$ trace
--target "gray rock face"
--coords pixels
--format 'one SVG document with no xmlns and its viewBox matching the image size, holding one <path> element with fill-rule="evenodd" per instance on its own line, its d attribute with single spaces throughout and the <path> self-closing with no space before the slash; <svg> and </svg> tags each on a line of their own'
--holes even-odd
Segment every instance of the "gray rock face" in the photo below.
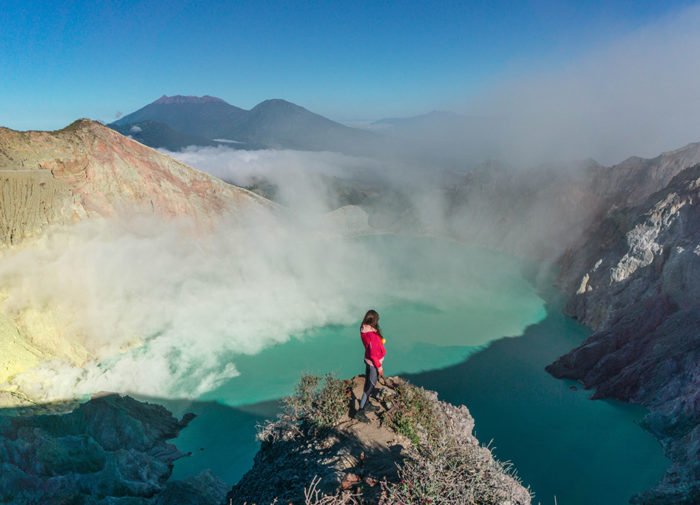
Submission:
<svg viewBox="0 0 700 505">
<path fill-rule="evenodd" d="M 681 148 L 663 153 L 655 158 L 648 159 L 636 157 L 631 157 L 620 163 L 609 168 L 594 170 L 593 191 L 602 197 L 610 200 L 611 204 L 619 208 L 625 208 L 639 205 L 649 196 L 667 186 L 675 176 L 685 169 L 700 163 L 700 143 L 692 143 Z"/>
<path fill-rule="evenodd" d="M 587 388 L 596 388 L 595 398 L 607 397 L 644 404 L 652 411 L 646 419 L 646 426 L 660 438 L 673 465 L 657 488 L 636 498 L 638 503 L 700 503 L 700 164 L 680 172 L 663 190 L 649 196 L 641 205 L 613 212 L 562 258 L 560 283 L 571 296 L 566 308 L 568 313 L 598 331 L 577 348 L 547 367 L 553 375 L 581 380 Z"/>
<path fill-rule="evenodd" d="M 175 437 L 191 418 L 187 416 L 179 421 L 161 406 L 139 402 L 129 397 L 111 395 L 86 402 L 72 412 L 64 415 L 0 416 L 0 502 L 14 504 L 55 503 L 157 505 L 193 504 L 212 505 L 222 503 L 227 487 L 208 474 L 203 474 L 187 481 L 169 483 L 174 461 L 184 456 L 176 447 L 166 441 Z"/>
</svg>

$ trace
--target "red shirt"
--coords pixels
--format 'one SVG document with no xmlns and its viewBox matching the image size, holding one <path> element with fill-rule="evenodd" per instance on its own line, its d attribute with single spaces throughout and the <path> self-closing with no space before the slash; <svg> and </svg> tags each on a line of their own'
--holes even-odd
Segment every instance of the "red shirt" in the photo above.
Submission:
<svg viewBox="0 0 700 505">
<path fill-rule="evenodd" d="M 386 352 L 382 339 L 378 333 L 374 331 L 370 331 L 368 332 L 361 332 L 360 335 L 365 348 L 365 360 L 370 362 L 377 368 L 381 368 L 382 364 L 381 361 L 385 358 Z"/>
</svg>

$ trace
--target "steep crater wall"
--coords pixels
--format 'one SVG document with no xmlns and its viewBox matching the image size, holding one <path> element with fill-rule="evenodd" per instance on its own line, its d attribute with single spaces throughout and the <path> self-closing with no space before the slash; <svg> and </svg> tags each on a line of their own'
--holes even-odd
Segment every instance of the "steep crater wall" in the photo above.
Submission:
<svg viewBox="0 0 700 505">
<path fill-rule="evenodd" d="M 650 196 L 639 206 L 615 211 L 588 232 L 577 248 L 570 249 L 561 260 L 560 283 L 570 295 L 566 308 L 568 313 L 597 331 L 581 345 L 548 367 L 552 375 L 580 380 L 587 388 L 596 388 L 595 398 L 612 398 L 639 403 L 650 408 L 645 424 L 661 441 L 673 464 L 659 487 L 638 497 L 638 503 L 672 504 L 692 504 L 700 502 L 700 315 L 700 167 L 696 164 L 674 177 L 666 188 Z"/>
<path fill-rule="evenodd" d="M 67 213 L 72 203 L 72 196 L 68 185 L 54 177 L 50 171 L 41 169 L 35 170 L 5 170 L 0 170 L 0 245 L 15 245 L 32 236 L 38 235 L 46 226 L 56 223 L 70 223 L 70 217 Z"/>
</svg>

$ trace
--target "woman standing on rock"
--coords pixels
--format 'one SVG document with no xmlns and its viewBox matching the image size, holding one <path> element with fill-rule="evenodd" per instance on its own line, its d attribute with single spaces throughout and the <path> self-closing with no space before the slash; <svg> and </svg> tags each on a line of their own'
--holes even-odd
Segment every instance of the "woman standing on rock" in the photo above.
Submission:
<svg viewBox="0 0 700 505">
<path fill-rule="evenodd" d="M 382 363 L 386 354 L 384 344 L 385 340 L 382 335 L 379 325 L 379 314 L 374 310 L 368 310 L 363 319 L 360 331 L 361 340 L 365 348 L 364 362 L 366 366 L 365 381 L 362 398 L 361 397 L 358 413 L 361 419 L 365 417 L 365 408 L 372 393 L 378 381 L 379 377 L 383 376 L 383 370 Z M 370 404 L 368 410 L 372 408 Z"/>
</svg>

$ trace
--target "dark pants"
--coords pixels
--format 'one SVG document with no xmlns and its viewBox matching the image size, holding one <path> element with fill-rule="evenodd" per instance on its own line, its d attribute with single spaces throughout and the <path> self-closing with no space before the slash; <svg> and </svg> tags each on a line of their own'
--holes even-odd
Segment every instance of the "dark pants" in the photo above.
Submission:
<svg viewBox="0 0 700 505">
<path fill-rule="evenodd" d="M 377 383 L 378 379 L 378 369 L 372 365 L 365 363 L 366 367 L 365 380 L 362 398 L 360 402 L 360 409 L 364 408 L 369 397 L 372 393 Z"/>
</svg>

